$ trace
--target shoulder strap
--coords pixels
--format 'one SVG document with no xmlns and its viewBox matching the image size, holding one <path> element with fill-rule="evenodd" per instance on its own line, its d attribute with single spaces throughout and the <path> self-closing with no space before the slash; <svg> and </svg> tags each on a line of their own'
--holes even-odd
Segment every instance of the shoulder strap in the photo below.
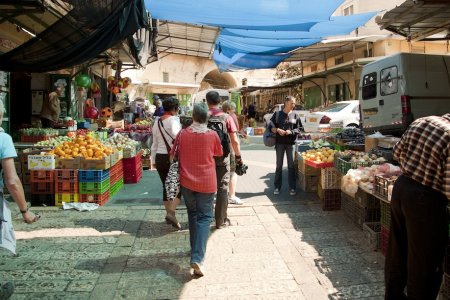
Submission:
<svg viewBox="0 0 450 300">
<path fill-rule="evenodd" d="M 161 129 L 161 124 L 162 122 L 159 118 L 158 123 L 158 125 L 161 135 L 162 136 L 166 146 L 168 153 L 170 153 L 171 149 L 171 148 L 168 143 Z"/>
</svg>

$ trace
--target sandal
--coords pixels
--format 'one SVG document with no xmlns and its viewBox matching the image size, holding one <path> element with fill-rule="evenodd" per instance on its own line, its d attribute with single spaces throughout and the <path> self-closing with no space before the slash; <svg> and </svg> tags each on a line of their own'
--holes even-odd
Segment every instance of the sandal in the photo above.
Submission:
<svg viewBox="0 0 450 300">
<path fill-rule="evenodd" d="M 179 230 L 183 229 L 182 228 L 180 224 L 176 218 L 175 216 L 166 215 L 165 219 L 167 224 L 171 224 L 173 227 L 178 229 Z"/>
</svg>

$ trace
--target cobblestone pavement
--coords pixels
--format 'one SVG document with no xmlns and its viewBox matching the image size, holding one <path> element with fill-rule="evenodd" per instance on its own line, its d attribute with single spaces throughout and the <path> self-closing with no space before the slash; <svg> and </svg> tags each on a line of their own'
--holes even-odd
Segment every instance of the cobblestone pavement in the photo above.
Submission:
<svg viewBox="0 0 450 300">
<path fill-rule="evenodd" d="M 189 272 L 189 234 L 187 230 L 176 231 L 163 222 L 164 212 L 161 205 L 130 205 L 107 205 L 91 212 L 62 211 L 56 208 L 32 208 L 42 215 L 41 221 L 32 225 L 22 223 L 18 214 L 14 224 L 18 241 L 18 256 L 13 256 L 5 252 L 0 252 L 0 279 L 14 281 L 16 288 L 13 299 L 239 299 L 382 299 L 384 290 L 383 281 L 383 258 L 381 254 L 366 248 L 366 240 L 361 230 L 347 220 L 341 211 L 323 213 L 314 194 L 300 193 L 296 196 L 289 196 L 287 186 L 283 187 L 280 195 L 272 196 L 275 153 L 260 145 L 243 145 L 243 159 L 249 166 L 248 174 L 239 178 L 238 195 L 247 202 L 241 206 L 230 205 L 229 212 L 232 226 L 219 230 L 212 230 L 208 243 L 206 263 L 206 276 L 199 278 L 192 277 Z M 182 204 L 176 212 L 184 228 L 188 228 L 186 209 Z"/>
</svg>

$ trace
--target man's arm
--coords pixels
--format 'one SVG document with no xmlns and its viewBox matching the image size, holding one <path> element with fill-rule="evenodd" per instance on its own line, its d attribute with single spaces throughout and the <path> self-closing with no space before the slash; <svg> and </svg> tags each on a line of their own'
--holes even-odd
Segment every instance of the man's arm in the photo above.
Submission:
<svg viewBox="0 0 450 300">
<path fill-rule="evenodd" d="M 233 133 L 229 133 L 230 141 L 231 141 L 231 145 L 234 151 L 235 155 L 240 157 L 241 156 L 240 149 L 240 142 L 236 132 L 231 132 Z"/>
</svg>

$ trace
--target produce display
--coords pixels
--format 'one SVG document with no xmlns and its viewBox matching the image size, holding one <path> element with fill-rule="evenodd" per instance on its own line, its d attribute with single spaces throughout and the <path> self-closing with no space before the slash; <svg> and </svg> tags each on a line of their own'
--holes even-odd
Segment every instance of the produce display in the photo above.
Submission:
<svg viewBox="0 0 450 300">
<path fill-rule="evenodd" d="M 21 129 L 21 134 L 24 136 L 54 136 L 58 135 L 59 131 L 55 129 L 43 128 L 27 128 L 25 129 Z"/>
<path fill-rule="evenodd" d="M 135 123 L 137 125 L 141 125 L 145 126 L 149 127 L 148 126 L 152 127 L 154 122 L 153 123 L 153 119 L 143 119 L 145 120 L 141 120 Z"/>
<path fill-rule="evenodd" d="M 376 175 L 382 174 L 392 176 L 397 176 L 401 174 L 400 167 L 387 163 L 380 165 L 373 165 L 369 167 L 361 167 L 357 169 L 350 169 L 345 176 L 342 177 L 341 184 L 341 189 L 348 194 L 355 194 L 357 190 L 359 185 L 363 187 L 368 190 L 373 190 L 375 178 L 375 174 Z"/>
<path fill-rule="evenodd" d="M 327 147 L 325 147 L 315 150 L 308 150 L 304 152 L 301 154 L 303 159 L 306 160 L 312 161 L 318 163 L 330 163 L 334 161 L 334 155 L 336 151 Z"/>
<path fill-rule="evenodd" d="M 330 147 L 331 145 L 330 143 L 322 139 L 319 139 L 315 140 L 311 140 L 311 142 L 308 146 L 311 148 L 315 149 L 319 149 L 325 147 Z"/>
<path fill-rule="evenodd" d="M 132 148 L 136 149 L 139 145 L 140 147 L 140 142 L 131 139 L 123 135 L 119 134 L 115 134 L 115 135 L 107 139 L 104 144 L 118 150 L 122 150 L 128 148 Z"/>
<path fill-rule="evenodd" d="M 35 144 L 35 146 L 42 147 L 54 148 L 59 145 L 65 142 L 71 141 L 74 140 L 70 137 L 66 136 L 58 136 L 48 140 L 40 141 Z"/>
<path fill-rule="evenodd" d="M 67 141 L 59 145 L 52 150 L 47 153 L 49 154 L 53 154 L 60 158 L 67 158 L 69 159 L 77 157 L 82 157 L 86 159 L 101 159 L 113 153 L 113 149 L 111 147 L 103 145 L 101 142 L 89 136 L 78 136 L 71 141 Z"/>
<path fill-rule="evenodd" d="M 363 152 L 354 152 L 354 153 L 349 160 L 349 161 L 353 163 L 357 163 L 359 162 L 364 163 L 385 162 L 386 160 L 382 157 L 378 157 L 378 156 L 374 154 L 370 154 Z"/>
<path fill-rule="evenodd" d="M 357 141 L 363 144 L 364 144 L 364 141 L 365 137 L 363 132 L 358 128 L 346 128 L 341 132 L 336 134 L 336 139 L 338 139 L 348 141 Z"/>
</svg>

